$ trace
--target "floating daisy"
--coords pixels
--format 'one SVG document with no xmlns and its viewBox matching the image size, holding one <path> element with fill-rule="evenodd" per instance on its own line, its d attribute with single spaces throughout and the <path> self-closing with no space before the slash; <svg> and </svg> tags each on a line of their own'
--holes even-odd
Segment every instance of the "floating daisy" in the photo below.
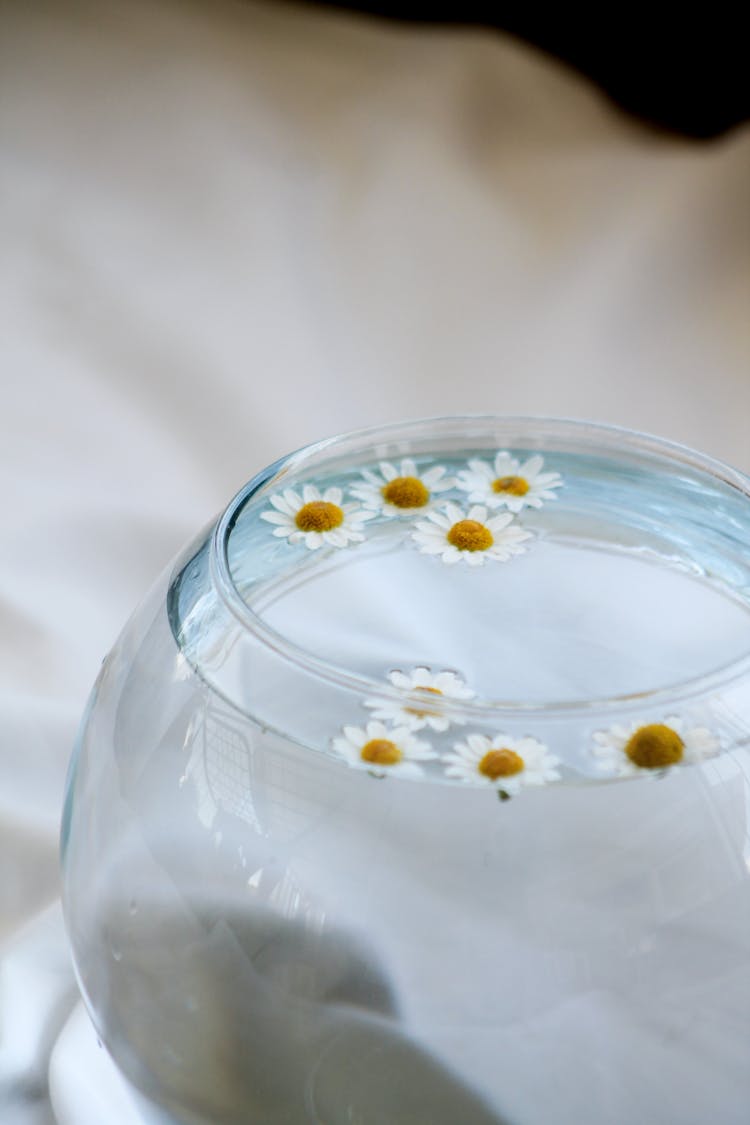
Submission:
<svg viewBox="0 0 750 1125">
<path fill-rule="evenodd" d="M 522 542 L 532 537 L 529 533 L 513 522 L 512 513 L 502 513 L 489 518 L 485 506 L 474 505 L 465 513 L 457 504 L 447 503 L 441 511 L 430 511 L 425 520 L 418 522 L 412 537 L 423 553 L 440 555 L 445 564 L 454 564 L 463 559 L 471 566 L 482 565 L 487 558 L 499 561 L 507 561 L 511 556 L 525 552 Z"/>
<path fill-rule="evenodd" d="M 273 532 L 274 536 L 285 537 L 293 544 L 303 542 L 307 548 L 314 550 L 326 545 L 338 548 L 346 547 L 350 543 L 364 540 L 363 523 L 373 517 L 375 513 L 364 511 L 357 502 L 344 503 L 342 490 L 334 486 L 321 493 L 314 485 L 303 485 L 302 496 L 290 488 L 269 498 L 274 510 L 262 511 L 260 518 L 277 525 Z"/>
<path fill-rule="evenodd" d="M 376 720 L 371 720 L 364 728 L 353 726 L 343 726 L 343 737 L 334 738 L 332 742 L 333 749 L 351 765 L 368 767 L 377 772 L 409 777 L 419 777 L 423 772 L 419 762 L 433 759 L 437 756 L 428 743 L 416 738 L 405 726 L 390 728 Z"/>
<path fill-rule="evenodd" d="M 675 765 L 696 763 L 717 755 L 720 741 L 707 727 L 688 727 L 683 719 L 671 715 L 664 723 L 615 725 L 608 730 L 594 732 L 592 753 L 602 770 L 614 776 L 633 776 L 645 770 L 664 770 Z"/>
<path fill-rule="evenodd" d="M 545 745 L 531 737 L 514 738 L 505 734 L 498 734 L 491 739 L 483 734 L 469 734 L 464 742 L 454 744 L 454 752 L 443 755 L 442 759 L 447 765 L 446 776 L 470 784 L 481 784 L 493 786 L 506 795 L 513 795 L 523 787 L 540 786 L 560 778 L 558 770 L 559 760 Z"/>
<path fill-rule="evenodd" d="M 387 676 L 390 683 L 409 695 L 406 700 L 394 700 L 364 699 L 364 706 L 372 710 L 374 718 L 394 722 L 415 731 L 426 726 L 440 732 L 447 730 L 451 722 L 464 722 L 460 717 L 447 717 L 440 704 L 443 699 L 467 700 L 473 698 L 475 694 L 458 675 L 449 671 L 433 673 L 426 667 L 417 667 L 408 673 L 393 671 Z"/>
<path fill-rule="evenodd" d="M 403 459 L 398 467 L 389 462 L 380 462 L 379 474 L 369 469 L 364 469 L 362 473 L 363 480 L 351 487 L 352 494 L 360 500 L 366 508 L 390 515 L 407 514 L 426 507 L 436 493 L 443 492 L 455 486 L 455 478 L 446 476 L 446 469 L 442 466 L 433 466 L 420 474 L 413 459 Z"/>
<path fill-rule="evenodd" d="M 459 471 L 457 479 L 457 486 L 468 493 L 469 502 L 486 504 L 489 508 L 506 507 L 510 512 L 518 513 L 525 507 L 540 508 L 544 501 L 557 498 L 552 490 L 561 487 L 563 483 L 559 473 L 553 472 L 542 472 L 544 458 L 536 454 L 522 464 L 505 451 L 499 451 L 492 464 L 481 460 L 468 461 L 468 469 Z"/>
</svg>

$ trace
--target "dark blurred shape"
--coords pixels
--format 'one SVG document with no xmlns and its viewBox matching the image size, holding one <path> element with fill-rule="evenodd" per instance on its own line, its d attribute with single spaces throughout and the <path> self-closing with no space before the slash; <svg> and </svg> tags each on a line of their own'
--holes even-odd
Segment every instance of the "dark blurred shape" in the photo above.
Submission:
<svg viewBox="0 0 750 1125">
<path fill-rule="evenodd" d="M 713 5 L 692 10 L 662 6 L 602 6 L 595 8 L 565 5 L 558 11 L 542 5 L 483 2 L 426 3 L 419 0 L 327 0 L 324 6 L 350 9 L 402 21 L 491 26 L 535 45 L 576 68 L 594 82 L 621 108 L 661 128 L 702 139 L 717 136 L 750 117 L 750 91 L 747 42 L 741 20 L 741 6 Z"/>
</svg>

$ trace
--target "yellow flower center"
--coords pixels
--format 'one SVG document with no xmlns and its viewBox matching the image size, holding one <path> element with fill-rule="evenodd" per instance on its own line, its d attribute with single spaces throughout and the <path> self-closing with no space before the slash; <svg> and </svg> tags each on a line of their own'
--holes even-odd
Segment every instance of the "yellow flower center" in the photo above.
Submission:
<svg viewBox="0 0 750 1125">
<path fill-rule="evenodd" d="M 332 530 L 340 526 L 344 519 L 344 513 L 338 505 L 325 501 L 310 501 L 303 505 L 296 514 L 295 521 L 297 527 L 304 532 L 324 532 Z"/>
<path fill-rule="evenodd" d="M 488 528 L 480 522 L 470 519 L 464 519 L 454 524 L 447 533 L 447 541 L 459 550 L 468 551 L 481 551 L 486 550 L 492 546 L 494 541 L 492 534 Z"/>
<path fill-rule="evenodd" d="M 418 477 L 408 476 L 404 477 L 395 477 L 380 490 L 386 502 L 403 509 L 423 507 L 427 504 L 430 496 L 429 491 Z"/>
<path fill-rule="evenodd" d="M 663 724 L 651 724 L 639 728 L 630 738 L 625 747 L 625 753 L 637 767 L 649 769 L 660 769 L 679 763 L 683 757 L 684 743 L 675 730 Z"/>
<path fill-rule="evenodd" d="M 414 707 L 406 707 L 405 711 L 419 718 L 423 718 L 428 715 L 435 713 L 435 710 L 429 708 L 425 710 Z M 416 692 L 427 693 L 440 696 L 443 694 L 441 690 L 430 686 L 418 686 L 413 689 Z"/>
<path fill-rule="evenodd" d="M 524 477 L 510 475 L 505 477 L 495 479 L 492 484 L 492 488 L 495 493 L 504 493 L 519 497 L 523 496 L 528 492 L 530 487 L 528 482 Z"/>
<path fill-rule="evenodd" d="M 394 742 L 386 739 L 374 739 L 367 742 L 362 748 L 360 754 L 362 760 L 381 766 L 389 766 L 397 764 L 402 759 L 402 752 Z"/>
<path fill-rule="evenodd" d="M 482 758 L 478 766 L 479 772 L 492 780 L 515 775 L 524 769 L 524 759 L 513 750 L 506 748 L 489 750 Z"/>
</svg>

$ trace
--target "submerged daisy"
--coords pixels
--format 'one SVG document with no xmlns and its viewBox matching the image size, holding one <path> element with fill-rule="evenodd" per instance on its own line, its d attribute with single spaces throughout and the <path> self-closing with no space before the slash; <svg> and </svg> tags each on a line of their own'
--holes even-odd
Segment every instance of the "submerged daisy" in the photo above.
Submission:
<svg viewBox="0 0 750 1125">
<path fill-rule="evenodd" d="M 515 738 L 502 733 L 490 738 L 481 734 L 469 734 L 464 742 L 454 744 L 454 752 L 443 755 L 442 759 L 447 765 L 446 776 L 470 784 L 481 784 L 493 786 L 507 795 L 513 795 L 524 787 L 541 786 L 549 782 L 559 780 L 559 759 L 549 751 L 545 745 L 532 737 Z"/>
<path fill-rule="evenodd" d="M 389 682 L 409 695 L 405 700 L 381 700 L 373 698 L 363 700 L 364 706 L 372 710 L 374 718 L 391 721 L 416 731 L 426 726 L 440 732 L 447 730 L 452 721 L 460 723 L 465 721 L 458 716 L 447 717 L 441 705 L 443 699 L 467 700 L 473 698 L 475 694 L 458 675 L 449 671 L 433 673 L 426 667 L 417 667 L 410 672 L 392 671 L 388 676 Z"/>
<path fill-rule="evenodd" d="M 399 466 L 384 461 L 379 464 L 379 474 L 369 469 L 362 470 L 363 480 L 352 486 L 352 494 L 360 500 L 366 508 L 392 515 L 407 514 L 426 507 L 430 502 L 434 494 L 442 492 L 455 486 L 455 478 L 446 476 L 446 470 L 443 466 L 435 465 L 420 474 L 413 459 L 406 458 L 401 461 Z"/>
<path fill-rule="evenodd" d="M 593 734 L 594 744 L 592 753 L 603 771 L 617 777 L 633 776 L 645 770 L 664 770 L 675 765 L 696 763 L 715 756 L 719 749 L 719 739 L 706 727 L 688 727 L 683 719 L 672 715 L 663 722 L 640 725 L 633 723 L 628 726 L 616 725 L 605 731 L 598 731 Z"/>
<path fill-rule="evenodd" d="M 513 514 L 503 513 L 488 518 L 487 508 L 475 504 L 465 513 L 457 504 L 447 503 L 441 511 L 432 511 L 427 514 L 426 519 L 417 523 L 412 537 L 423 553 L 440 555 L 445 564 L 454 564 L 463 559 L 471 566 L 482 565 L 486 558 L 506 562 L 511 556 L 525 552 L 523 542 L 532 535 L 513 522 Z"/>
<path fill-rule="evenodd" d="M 274 510 L 262 511 L 260 518 L 277 525 L 272 535 L 279 537 L 286 537 L 291 544 L 303 542 L 308 549 L 315 550 L 325 545 L 341 548 L 364 539 L 362 523 L 373 518 L 374 513 L 362 510 L 361 505 L 355 502 L 343 503 L 343 494 L 341 488 L 331 487 L 321 494 L 316 486 L 305 484 L 301 495 L 290 488 L 269 498 Z"/>
<path fill-rule="evenodd" d="M 506 451 L 499 451 L 492 464 L 481 460 L 468 461 L 468 469 L 459 471 L 457 479 L 457 486 L 468 493 L 469 502 L 486 504 L 490 508 L 506 507 L 511 512 L 518 513 L 525 507 L 540 508 L 544 501 L 557 498 L 552 490 L 562 486 L 562 477 L 556 472 L 542 472 L 544 458 L 536 454 L 522 464 Z"/>
<path fill-rule="evenodd" d="M 350 726 L 343 726 L 343 735 L 332 740 L 333 749 L 351 765 L 367 767 L 374 771 L 409 777 L 420 777 L 423 771 L 418 763 L 437 757 L 429 743 L 416 738 L 405 726 L 389 728 L 381 722 L 373 720 L 367 723 L 365 728 Z"/>
</svg>

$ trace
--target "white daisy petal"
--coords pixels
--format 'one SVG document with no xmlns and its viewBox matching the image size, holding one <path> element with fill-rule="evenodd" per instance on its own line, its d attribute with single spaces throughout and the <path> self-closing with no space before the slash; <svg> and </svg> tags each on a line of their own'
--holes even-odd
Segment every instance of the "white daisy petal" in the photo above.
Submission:
<svg viewBox="0 0 750 1125">
<path fill-rule="evenodd" d="M 331 748 L 348 763 L 381 775 L 391 774 L 406 777 L 419 777 L 422 771 L 418 763 L 438 757 L 429 743 L 415 737 L 413 733 L 404 726 L 389 728 L 374 718 L 363 728 L 348 726 L 343 727 L 344 737 L 336 737 L 331 740 Z"/>
<path fill-rule="evenodd" d="M 486 525 L 492 532 L 501 531 L 513 522 L 513 515 L 508 512 L 504 512 L 498 515 L 495 515 L 486 520 Z"/>
<path fill-rule="evenodd" d="M 467 470 L 460 470 L 458 475 L 462 477 L 472 474 L 479 474 L 492 475 L 492 468 L 485 462 L 480 459 L 470 459 L 467 464 Z"/>
<path fill-rule="evenodd" d="M 539 455 L 533 455 L 517 469 L 520 475 L 528 479 L 536 479 L 542 468 L 544 463 L 544 458 Z"/>
<path fill-rule="evenodd" d="M 403 689 L 408 689 L 412 686 L 410 677 L 402 672 L 397 670 L 390 672 L 388 678 L 393 685 Z"/>
<path fill-rule="evenodd" d="M 406 457 L 397 464 L 385 461 L 380 462 L 378 475 L 369 469 L 363 469 L 361 479 L 353 484 L 351 490 L 367 509 L 390 516 L 402 516 L 419 512 L 429 513 L 434 504 L 433 492 L 445 491 L 454 484 L 451 478 L 444 479 L 446 471 L 443 466 L 434 465 L 421 472 L 413 458 Z"/>
<path fill-rule="evenodd" d="M 433 673 L 427 666 L 417 666 L 407 673 L 395 669 L 386 676 L 391 685 L 403 693 L 403 699 L 373 698 L 363 700 L 363 705 L 373 712 L 373 718 L 393 722 L 411 730 L 418 730 L 427 727 L 437 731 L 446 731 L 452 722 L 462 723 L 464 718 L 450 713 L 450 701 L 471 698 L 474 694 L 456 673 L 447 671 Z"/>
<path fill-rule="evenodd" d="M 366 509 L 371 510 L 375 513 L 380 512 L 381 506 L 378 490 L 366 485 L 352 487 L 352 494 Z"/>
<path fill-rule="evenodd" d="M 448 501 L 445 505 L 440 515 L 447 520 L 450 526 L 465 517 L 461 508 L 456 504 Z M 431 515 L 430 518 L 438 522 L 435 518 L 435 515 Z M 441 525 L 444 525 L 441 518 Z"/>
<path fill-rule="evenodd" d="M 664 720 L 646 723 L 633 722 L 627 727 L 615 723 L 609 730 L 593 732 L 591 753 L 602 773 L 614 777 L 628 777 L 658 773 L 703 761 L 715 756 L 720 751 L 720 740 L 706 727 L 689 727 L 685 720 L 676 716 L 668 716 Z"/>
<path fill-rule="evenodd" d="M 283 500 L 287 506 L 289 512 L 292 514 L 297 511 L 304 502 L 298 493 L 291 489 L 287 489 L 282 494 Z"/>
<path fill-rule="evenodd" d="M 476 694 L 456 673 L 449 671 L 437 673 L 434 679 L 434 686 L 441 690 L 446 697 L 464 700 L 468 700 L 474 698 Z"/>
<path fill-rule="evenodd" d="M 435 525 L 439 528 L 446 529 L 450 528 L 455 521 L 451 519 L 446 509 L 444 512 L 436 511 L 432 512 L 430 516 L 431 523 L 416 524 L 430 531 L 434 530 L 433 525 Z M 461 509 L 456 510 L 460 512 Z"/>
<path fill-rule="evenodd" d="M 528 736 L 517 738 L 504 734 L 499 734 L 490 739 L 482 735 L 470 734 L 465 741 L 454 743 L 453 752 L 442 756 L 447 767 L 446 774 L 467 784 L 492 786 L 510 795 L 527 786 L 540 786 L 560 779 L 559 760 L 544 744 Z"/>
<path fill-rule="evenodd" d="M 515 475 L 518 471 L 520 466 L 519 461 L 514 458 L 506 451 L 499 451 L 494 460 L 494 467 L 495 475 L 499 477 L 510 475 Z"/>
<path fill-rule="evenodd" d="M 260 519 L 277 526 L 272 534 L 277 537 L 285 537 L 291 545 L 304 544 L 307 549 L 314 551 L 326 546 L 341 549 L 365 539 L 362 531 L 365 521 L 374 518 L 375 513 L 364 511 L 358 502 L 343 502 L 343 490 L 338 487 L 329 487 L 322 496 L 318 488 L 311 484 L 304 484 L 300 495 L 292 489 L 268 497 L 271 507 L 260 514 Z"/>
<path fill-rule="evenodd" d="M 474 753 L 482 754 L 488 749 L 490 742 L 489 738 L 487 736 L 475 733 L 467 735 L 467 743 Z"/>
<path fill-rule="evenodd" d="M 416 524 L 411 536 L 421 551 L 427 554 L 441 553 L 441 560 L 449 566 L 463 560 L 471 567 L 479 567 L 488 559 L 504 562 L 525 550 L 522 543 L 532 537 L 531 533 L 516 525 L 507 512 L 488 520 L 486 506 L 474 504 L 466 513 L 455 504 L 447 503 L 442 512 L 433 511 L 428 514 L 427 519 Z"/>
<path fill-rule="evenodd" d="M 377 487 L 380 482 L 380 480 L 376 473 L 369 469 L 365 468 L 361 470 L 361 471 L 366 483 Z M 354 492 L 356 485 L 352 487 L 352 491 Z"/>
<path fill-rule="evenodd" d="M 486 504 L 491 509 L 504 508 L 513 513 L 518 513 L 526 507 L 539 508 L 545 501 L 557 498 L 554 490 L 562 485 L 562 479 L 557 472 L 540 473 L 545 460 L 538 453 L 528 458 L 523 465 L 506 451 L 501 451 L 496 454 L 492 465 L 477 459 L 468 461 L 468 469 L 458 472 L 457 486 L 468 493 L 470 502 Z"/>
<path fill-rule="evenodd" d="M 426 487 L 432 490 L 444 491 L 445 489 L 453 486 L 454 482 L 453 478 L 446 478 L 446 469 L 442 466 L 435 466 L 422 474 L 421 478 Z"/>
<path fill-rule="evenodd" d="M 291 515 L 296 511 L 297 507 L 290 502 L 287 497 L 287 493 L 282 494 L 277 494 L 270 497 L 270 504 L 282 514 Z"/>
</svg>

